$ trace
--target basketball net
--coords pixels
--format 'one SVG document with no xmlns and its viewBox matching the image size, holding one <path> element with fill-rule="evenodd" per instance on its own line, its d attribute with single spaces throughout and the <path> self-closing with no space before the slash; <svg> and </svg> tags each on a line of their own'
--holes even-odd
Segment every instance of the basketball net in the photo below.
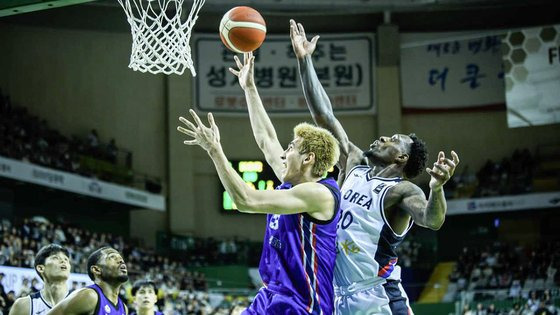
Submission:
<svg viewBox="0 0 560 315">
<path fill-rule="evenodd" d="M 181 21 L 183 0 L 149 0 L 143 4 L 144 0 L 118 0 L 127 15 L 127 19 L 131 27 L 132 39 L 132 48 L 129 67 L 135 71 L 148 72 L 155 74 L 162 73 L 168 75 L 173 73 L 181 75 L 186 68 L 190 69 L 192 76 L 196 76 L 196 72 L 192 61 L 189 43 L 192 29 L 198 17 L 198 13 L 206 0 L 194 0 L 188 17 L 185 21 Z"/>
</svg>

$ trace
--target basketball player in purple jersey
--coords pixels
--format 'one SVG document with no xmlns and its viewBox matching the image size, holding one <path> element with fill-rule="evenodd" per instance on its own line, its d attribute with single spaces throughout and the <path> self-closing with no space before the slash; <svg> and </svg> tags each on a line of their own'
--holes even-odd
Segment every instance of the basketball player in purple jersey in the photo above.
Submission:
<svg viewBox="0 0 560 315">
<path fill-rule="evenodd" d="M 244 65 L 236 59 L 239 69 L 231 71 L 238 76 L 247 99 L 251 123 L 256 140 L 276 175 L 283 183 L 273 191 L 260 191 L 251 189 L 229 164 L 220 144 L 220 134 L 212 115 L 208 115 L 210 128 L 205 127 L 196 114 L 191 110 L 195 125 L 182 117 L 180 119 L 186 126 L 177 129 L 195 139 L 184 143 L 190 145 L 199 145 L 207 151 L 214 163 L 221 181 L 241 212 L 256 213 L 267 213 L 267 222 L 259 271 L 264 284 L 251 304 L 242 314 L 332 314 L 334 290 L 332 285 L 335 256 L 336 226 L 339 216 L 340 193 L 336 182 L 331 178 L 322 178 L 338 159 L 338 144 L 332 135 L 326 130 L 306 123 L 300 124 L 294 128 L 294 138 L 284 151 L 277 138 L 276 133 L 265 111 L 254 84 L 253 75 L 254 57 L 246 53 Z"/>
<path fill-rule="evenodd" d="M 381 137 L 373 142 L 368 150 L 364 152 L 351 142 L 339 121 L 335 118 L 330 101 L 313 67 L 311 56 L 319 37 L 315 36 L 311 41 L 307 41 L 303 26 L 291 20 L 291 38 L 307 103 L 315 122 L 333 133 L 339 142 L 341 152 L 339 161 L 341 190 L 343 197 L 341 203 L 342 216 L 338 232 L 338 251 L 334 276 L 335 292 L 335 314 L 412 314 L 407 297 L 400 283 L 400 268 L 397 264 L 396 249 L 414 223 L 437 231 L 443 224 L 447 207 L 443 187 L 453 174 L 459 159 L 456 153 L 451 150 L 452 160 L 445 157 L 441 151 L 432 168 L 425 169 L 430 176 L 430 195 L 427 201 L 422 189 L 408 180 L 420 174 L 427 158 L 425 144 L 413 134 L 409 135 L 397 134 L 390 137 Z"/>
<path fill-rule="evenodd" d="M 131 292 L 134 299 L 134 304 L 136 309 L 137 310 L 130 315 L 163 315 L 163 313 L 155 310 L 155 305 L 157 302 L 157 288 L 156 284 L 152 281 L 148 280 L 137 280 L 133 285 Z"/>
<path fill-rule="evenodd" d="M 75 291 L 53 308 L 47 315 L 127 315 L 128 311 L 126 306 L 118 296 L 121 285 L 128 281 L 128 277 L 127 268 L 121 254 L 116 250 L 108 246 L 99 248 L 88 257 L 87 267 L 89 277 L 95 283 L 85 288 Z"/>
</svg>

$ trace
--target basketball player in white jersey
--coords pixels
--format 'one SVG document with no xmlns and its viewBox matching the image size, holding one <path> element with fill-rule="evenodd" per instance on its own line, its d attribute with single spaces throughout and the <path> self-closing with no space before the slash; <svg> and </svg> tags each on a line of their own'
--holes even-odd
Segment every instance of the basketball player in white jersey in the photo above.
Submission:
<svg viewBox="0 0 560 315">
<path fill-rule="evenodd" d="M 311 57 L 319 37 L 315 36 L 311 41 L 307 41 L 303 26 L 291 20 L 291 40 L 297 59 L 305 97 L 309 108 L 316 123 L 332 132 L 339 141 L 340 157 L 338 164 L 340 171 L 339 183 L 343 197 L 341 203 L 342 214 L 337 233 L 338 242 L 334 281 L 335 285 L 335 314 L 412 314 L 407 297 L 400 283 L 400 269 L 397 265 L 396 249 L 414 223 L 437 231 L 444 222 L 447 207 L 443 187 L 453 174 L 459 159 L 456 153 L 451 151 L 452 159 L 446 158 L 443 152 L 439 152 L 437 160 L 431 169 L 426 169 L 430 177 L 430 194 L 427 200 L 423 191 L 409 180 L 422 172 L 427 158 L 427 151 L 424 143 L 413 134 L 408 135 L 400 134 L 376 139 L 365 152 L 349 141 L 347 134 L 333 114 L 331 103 L 314 70 Z"/>
<path fill-rule="evenodd" d="M 52 244 L 44 246 L 40 249 L 35 258 L 34 266 L 37 273 L 44 283 L 43 287 L 40 291 L 25 297 L 17 298 L 8 315 L 46 315 L 51 308 L 65 298 L 69 292 L 67 281 L 69 277 L 70 271 L 69 253 L 67 249 L 57 244 Z"/>
</svg>

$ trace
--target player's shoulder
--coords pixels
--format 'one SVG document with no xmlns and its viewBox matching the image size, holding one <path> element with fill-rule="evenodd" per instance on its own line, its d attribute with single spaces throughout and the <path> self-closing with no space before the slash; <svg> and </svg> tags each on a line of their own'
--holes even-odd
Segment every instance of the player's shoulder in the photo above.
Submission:
<svg viewBox="0 0 560 315">
<path fill-rule="evenodd" d="M 85 304 L 93 303 L 97 304 L 99 297 L 99 296 L 96 290 L 90 287 L 87 287 L 80 289 L 73 292 L 67 298 L 76 301 L 80 301 L 84 303 Z"/>
<path fill-rule="evenodd" d="M 317 201 L 331 201 L 333 198 L 331 190 L 323 183 L 319 182 L 305 182 L 295 186 L 291 189 L 298 198 Z"/>
<path fill-rule="evenodd" d="M 21 297 L 15 300 L 13 304 L 9 314 L 12 315 L 23 315 L 23 314 L 27 315 L 30 313 L 31 303 L 31 296 L 24 296 L 26 297 Z"/>
<path fill-rule="evenodd" d="M 402 180 L 397 183 L 391 188 L 390 189 L 390 193 L 392 194 L 399 195 L 403 197 L 408 197 L 416 195 L 420 195 L 424 196 L 424 193 L 420 187 L 413 183 L 407 180 Z"/>
<path fill-rule="evenodd" d="M 299 184 L 292 187 L 292 190 L 301 193 L 320 193 L 326 191 L 328 192 L 328 190 L 323 183 L 319 182 L 305 182 L 300 184 Z"/>
</svg>

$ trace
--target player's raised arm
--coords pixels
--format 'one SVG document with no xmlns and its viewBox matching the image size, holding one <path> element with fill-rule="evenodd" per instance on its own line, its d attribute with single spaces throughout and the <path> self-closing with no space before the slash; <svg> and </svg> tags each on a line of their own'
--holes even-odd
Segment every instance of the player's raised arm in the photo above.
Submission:
<svg viewBox="0 0 560 315">
<path fill-rule="evenodd" d="M 235 58 L 237 69 L 229 68 L 230 72 L 238 77 L 240 85 L 245 93 L 251 125 L 255 139 L 259 147 L 264 154 L 268 164 L 271 166 L 277 178 L 281 180 L 281 176 L 282 162 L 280 157 L 283 151 L 283 148 L 278 140 L 276 132 L 272 123 L 269 118 L 263 105 L 254 80 L 254 56 L 250 53 L 245 53 L 243 65 L 236 55 Z"/>
<path fill-rule="evenodd" d="M 438 230 L 444 223 L 447 207 L 443 186 L 452 176 L 459 161 L 458 155 L 451 150 L 452 160 L 445 157 L 444 152 L 439 152 L 437 161 L 433 165 L 433 169 L 427 168 L 426 170 L 431 177 L 430 184 L 430 194 L 427 201 L 421 189 L 413 184 L 400 186 L 401 191 L 396 191 L 402 195 L 402 198 L 399 206 L 410 215 L 417 225 L 429 228 L 433 230 Z"/>
<path fill-rule="evenodd" d="M 243 180 L 232 167 L 226 157 L 221 146 L 219 129 L 215 123 L 212 114 L 208 114 L 210 128 L 204 125 L 194 111 L 190 110 L 195 124 L 180 116 L 180 121 L 184 123 L 187 128 L 180 126 L 177 130 L 195 139 L 183 141 L 188 145 L 198 145 L 207 151 L 214 163 L 220 179 L 226 189 L 241 212 L 266 213 L 283 214 L 324 212 L 324 219 L 331 218 L 335 202 L 331 192 L 323 185 L 314 182 L 302 183 L 286 190 L 262 191 L 251 189 Z"/>
<path fill-rule="evenodd" d="M 308 107 L 316 124 L 330 131 L 339 142 L 340 148 L 340 156 L 338 164 L 341 170 L 348 169 L 362 162 L 362 150 L 349 141 L 348 137 L 344 129 L 333 113 L 331 102 L 318 77 L 314 68 L 311 56 L 315 49 L 319 36 L 315 36 L 311 41 L 307 40 L 303 26 L 290 19 L 290 35 L 292 44 L 298 63 L 298 67 L 304 94 Z"/>
<path fill-rule="evenodd" d="M 91 289 L 83 288 L 85 289 L 78 290 L 74 292 L 67 297 L 50 310 L 46 315 L 77 315 L 92 314 L 95 310 L 99 297 L 95 291 Z"/>
</svg>

